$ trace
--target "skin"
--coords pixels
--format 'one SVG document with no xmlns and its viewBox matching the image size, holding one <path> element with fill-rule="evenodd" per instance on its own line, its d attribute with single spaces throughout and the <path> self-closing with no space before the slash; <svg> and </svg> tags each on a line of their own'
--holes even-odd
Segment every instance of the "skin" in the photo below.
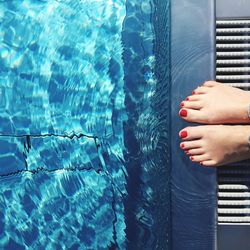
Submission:
<svg viewBox="0 0 250 250">
<path fill-rule="evenodd" d="M 184 129 L 187 133 L 187 137 L 183 138 L 183 142 L 181 142 L 180 147 L 183 149 L 193 162 L 198 162 L 205 166 L 218 166 L 250 158 L 250 149 L 248 143 L 248 138 L 250 135 L 250 126 L 238 125 L 233 126 L 217 125 L 203 125 L 205 126 L 188 127 Z"/>
<path fill-rule="evenodd" d="M 182 102 L 182 109 L 187 110 L 187 116 L 182 118 L 189 122 L 194 122 L 206 124 L 233 124 L 250 123 L 250 120 L 248 116 L 248 107 L 250 103 L 250 92 L 246 91 L 223 84 L 212 81 L 208 81 L 201 86 L 194 90 L 194 94 L 192 96 L 188 96 L 186 100 Z"/>
<path fill-rule="evenodd" d="M 193 161 L 205 166 L 219 166 L 250 158 L 250 148 L 248 142 L 250 134 L 250 125 L 215 125 L 224 123 L 231 124 L 250 124 L 250 120 L 248 116 L 248 107 L 250 103 L 250 92 L 231 87 L 216 82 L 208 81 L 202 86 L 195 89 L 193 95 L 188 97 L 188 99 L 182 103 L 182 109 L 187 110 L 187 116 L 182 117 L 185 121 L 209 124 L 207 125 L 191 127 L 187 127 L 180 131 L 180 138 L 185 130 L 186 137 L 182 139 L 180 146 L 190 158 Z"/>
</svg>

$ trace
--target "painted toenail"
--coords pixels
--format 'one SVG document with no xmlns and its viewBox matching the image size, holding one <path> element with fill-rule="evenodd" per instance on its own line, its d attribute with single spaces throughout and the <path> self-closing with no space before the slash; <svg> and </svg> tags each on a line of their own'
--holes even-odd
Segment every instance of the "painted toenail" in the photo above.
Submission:
<svg viewBox="0 0 250 250">
<path fill-rule="evenodd" d="M 187 137 L 188 134 L 187 131 L 183 130 L 185 131 L 181 131 L 179 135 L 182 139 Z"/>
<path fill-rule="evenodd" d="M 200 165 L 203 165 L 203 162 L 200 162 Z"/>
<path fill-rule="evenodd" d="M 181 145 L 181 148 L 184 148 L 185 146 L 183 142 Z"/>
<path fill-rule="evenodd" d="M 195 159 L 191 156 L 190 155 L 190 160 L 193 161 Z"/>
<path fill-rule="evenodd" d="M 180 116 L 185 117 L 187 116 L 187 110 L 183 109 L 181 109 L 180 114 Z"/>
<path fill-rule="evenodd" d="M 184 106 L 184 102 L 181 102 L 180 105 L 182 108 Z"/>
<path fill-rule="evenodd" d="M 189 98 L 187 96 L 186 101 L 189 101 Z"/>
<path fill-rule="evenodd" d="M 196 95 L 195 91 L 192 91 L 193 96 L 195 93 Z"/>
</svg>

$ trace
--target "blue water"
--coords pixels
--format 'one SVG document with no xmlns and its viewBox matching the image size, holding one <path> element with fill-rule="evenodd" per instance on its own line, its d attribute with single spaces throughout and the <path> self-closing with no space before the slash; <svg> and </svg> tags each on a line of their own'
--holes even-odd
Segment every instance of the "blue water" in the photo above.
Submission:
<svg viewBox="0 0 250 250">
<path fill-rule="evenodd" d="M 129 1 L 121 0 L 16 0 L 10 1 L 0 0 L 0 249 L 167 249 L 170 238 L 169 198 L 169 158 L 167 142 L 168 138 L 168 88 L 169 84 L 168 71 L 168 40 L 169 7 L 167 1 L 133 0 Z M 160 35 L 159 26 L 164 35 Z"/>
</svg>

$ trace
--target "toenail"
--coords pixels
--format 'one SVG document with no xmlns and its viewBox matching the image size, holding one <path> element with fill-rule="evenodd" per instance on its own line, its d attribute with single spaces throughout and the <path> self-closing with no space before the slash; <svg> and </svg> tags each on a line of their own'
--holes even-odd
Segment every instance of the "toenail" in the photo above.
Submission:
<svg viewBox="0 0 250 250">
<path fill-rule="evenodd" d="M 183 130 L 185 131 L 181 131 L 179 135 L 182 139 L 187 137 L 188 134 L 187 131 Z"/>
<path fill-rule="evenodd" d="M 180 105 L 182 108 L 184 106 L 184 102 L 181 102 Z"/>
<path fill-rule="evenodd" d="M 184 148 L 185 146 L 183 142 L 181 145 L 181 148 Z"/>
<path fill-rule="evenodd" d="M 195 159 L 191 156 L 190 155 L 190 160 L 193 161 Z"/>
<path fill-rule="evenodd" d="M 186 101 L 189 101 L 189 98 L 187 96 Z"/>
<path fill-rule="evenodd" d="M 203 165 L 203 162 L 200 162 L 200 165 Z"/>
<path fill-rule="evenodd" d="M 185 117 L 187 116 L 187 110 L 183 109 L 181 109 L 180 114 L 180 116 Z"/>
<path fill-rule="evenodd" d="M 192 91 L 193 96 L 195 93 L 196 95 L 195 91 Z"/>
</svg>

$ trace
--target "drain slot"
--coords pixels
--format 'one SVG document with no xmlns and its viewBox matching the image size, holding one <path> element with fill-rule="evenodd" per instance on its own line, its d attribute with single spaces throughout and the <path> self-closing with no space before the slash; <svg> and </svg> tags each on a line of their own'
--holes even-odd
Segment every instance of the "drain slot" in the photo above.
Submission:
<svg viewBox="0 0 250 250">
<path fill-rule="evenodd" d="M 250 20 L 217 20 L 216 23 L 216 80 L 223 83 L 246 90 L 250 90 Z M 224 166 L 218 169 L 218 205 L 217 209 L 219 225 L 226 224 L 236 225 L 237 224 L 250 224 L 250 164 L 249 160 L 244 162 L 237 163 L 232 166 Z"/>
</svg>

